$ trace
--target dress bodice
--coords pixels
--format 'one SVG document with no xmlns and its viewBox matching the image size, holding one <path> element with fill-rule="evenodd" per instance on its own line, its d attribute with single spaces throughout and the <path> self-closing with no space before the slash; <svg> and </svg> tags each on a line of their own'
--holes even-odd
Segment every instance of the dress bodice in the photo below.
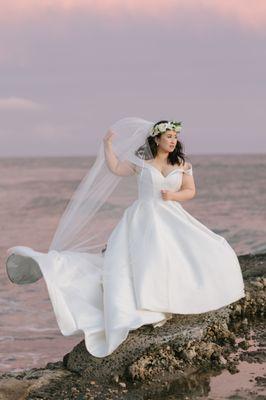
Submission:
<svg viewBox="0 0 266 400">
<path fill-rule="evenodd" d="M 138 198 L 142 200 L 148 200 L 155 199 L 162 200 L 161 191 L 163 189 L 177 191 L 181 188 L 183 176 L 184 172 L 185 173 L 192 176 L 192 167 L 190 164 L 190 168 L 186 170 L 180 167 L 176 168 L 169 172 L 166 176 L 161 173 L 158 169 L 149 163 L 145 162 L 139 172 L 138 177 Z"/>
</svg>

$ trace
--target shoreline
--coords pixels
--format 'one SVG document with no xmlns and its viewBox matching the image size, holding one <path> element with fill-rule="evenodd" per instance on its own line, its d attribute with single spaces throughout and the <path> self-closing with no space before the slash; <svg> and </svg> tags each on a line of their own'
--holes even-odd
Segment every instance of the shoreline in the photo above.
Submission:
<svg viewBox="0 0 266 400">
<path fill-rule="evenodd" d="M 150 325 L 145 325 L 134 331 L 130 331 L 128 338 L 111 355 L 101 359 L 92 356 L 86 351 L 84 339 L 58 362 L 49 363 L 43 368 L 34 368 L 18 372 L 9 372 L 0 374 L 0 399 L 12 400 L 63 399 L 140 399 L 166 399 L 179 391 L 180 399 L 184 396 L 207 395 L 210 381 L 213 374 L 219 375 L 225 370 L 235 375 L 241 362 L 247 362 L 260 364 L 266 362 L 266 341 L 263 326 L 266 304 L 266 253 L 260 254 L 249 254 L 238 256 L 244 279 L 246 296 L 235 302 L 218 310 L 196 315 L 184 315 L 176 314 L 162 326 L 154 328 Z M 258 387 L 256 396 L 265 385 L 265 376 L 258 375 L 255 379 Z M 253 395 L 250 391 L 245 398 L 253 400 Z M 252 345 L 252 340 L 256 342 L 256 346 Z M 253 339 L 250 333 L 253 328 Z"/>
</svg>

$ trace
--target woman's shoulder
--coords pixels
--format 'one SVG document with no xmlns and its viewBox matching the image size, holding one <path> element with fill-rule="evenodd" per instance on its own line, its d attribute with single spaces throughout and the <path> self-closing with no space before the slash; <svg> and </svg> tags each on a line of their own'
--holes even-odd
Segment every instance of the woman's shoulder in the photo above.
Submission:
<svg viewBox="0 0 266 400">
<path fill-rule="evenodd" d="M 189 174 L 187 175 L 192 175 L 193 171 L 192 173 L 193 168 L 192 167 L 192 163 L 189 161 L 185 161 L 182 165 L 183 170 L 184 168 L 184 173 Z"/>
<path fill-rule="evenodd" d="M 184 169 L 186 170 L 191 168 L 192 167 L 192 163 L 189 161 L 185 161 L 184 165 Z"/>
</svg>

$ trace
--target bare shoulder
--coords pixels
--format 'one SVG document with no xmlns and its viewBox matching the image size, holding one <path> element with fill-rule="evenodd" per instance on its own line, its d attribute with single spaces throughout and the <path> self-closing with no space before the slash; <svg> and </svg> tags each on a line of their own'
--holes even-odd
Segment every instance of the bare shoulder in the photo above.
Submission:
<svg viewBox="0 0 266 400">
<path fill-rule="evenodd" d="M 183 171 L 184 175 L 188 176 L 192 176 L 193 175 L 192 164 L 191 162 L 187 161 L 183 164 Z"/>
<path fill-rule="evenodd" d="M 191 162 L 185 161 L 185 163 L 183 165 L 184 170 L 189 170 L 192 166 Z"/>
</svg>

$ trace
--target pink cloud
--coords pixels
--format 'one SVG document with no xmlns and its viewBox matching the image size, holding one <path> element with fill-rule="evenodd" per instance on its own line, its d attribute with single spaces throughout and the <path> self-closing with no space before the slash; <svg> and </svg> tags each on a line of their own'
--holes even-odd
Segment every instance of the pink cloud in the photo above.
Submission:
<svg viewBox="0 0 266 400">
<path fill-rule="evenodd" d="M 154 16 L 160 18 L 168 17 L 171 12 L 176 11 L 182 17 L 184 11 L 188 16 L 191 10 L 192 19 L 196 17 L 204 16 L 205 12 L 211 12 L 228 20 L 234 21 L 252 30 L 266 30 L 266 1 L 262 0 L 177 0 L 102 0 L 97 2 L 93 0 L 13 0 L 1 5 L 1 13 L 0 20 L 9 23 L 30 19 L 47 12 L 54 11 L 68 13 L 80 10 L 90 13 L 120 17 L 126 14 L 130 14 L 134 16 Z"/>
<path fill-rule="evenodd" d="M 0 98 L 0 110 L 28 110 L 32 111 L 41 109 L 42 107 L 41 105 L 37 103 L 25 98 L 15 97 L 9 97 L 7 98 Z"/>
</svg>

